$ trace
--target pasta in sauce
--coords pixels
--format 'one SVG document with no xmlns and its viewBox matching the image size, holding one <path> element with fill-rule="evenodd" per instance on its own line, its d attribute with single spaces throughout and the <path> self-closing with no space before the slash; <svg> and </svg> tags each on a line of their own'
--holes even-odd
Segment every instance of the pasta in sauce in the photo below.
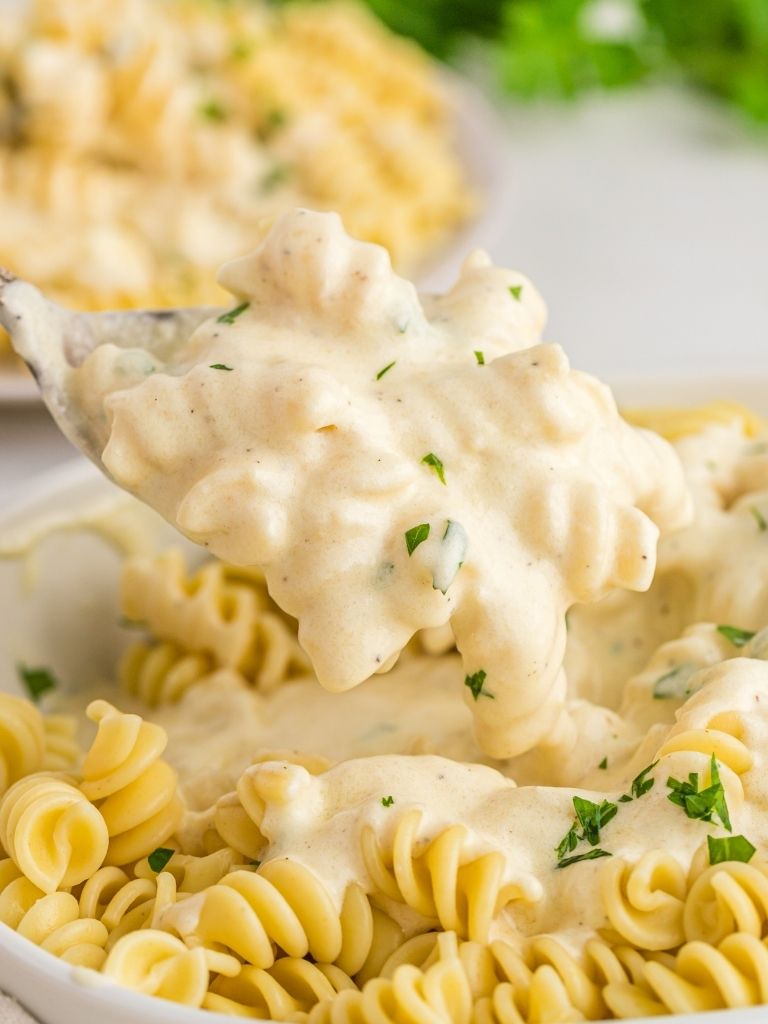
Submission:
<svg viewBox="0 0 768 1024">
<path fill-rule="evenodd" d="M 201 566 L 188 566 L 179 550 L 136 555 L 124 561 L 120 590 L 122 612 L 141 629 L 116 668 L 120 690 L 46 698 L 44 710 L 19 698 L 0 696 L 0 921 L 62 958 L 136 990 L 216 1012 L 289 1021 L 478 1024 L 620 1019 L 768 1002 L 768 831 L 765 784 L 768 731 L 768 630 L 761 618 L 768 570 L 768 434 L 757 419 L 725 403 L 693 412 L 632 413 L 642 430 L 622 420 L 603 385 L 571 370 L 557 346 L 541 345 L 544 308 L 531 282 L 474 255 L 445 296 L 419 298 L 378 249 L 348 240 L 333 216 L 297 212 L 282 219 L 253 255 L 226 267 L 221 278 L 236 296 L 230 312 L 200 328 L 174 363 L 147 368 L 147 354 L 104 345 L 70 373 L 69 391 L 100 436 L 109 473 L 210 549 Z"/>
</svg>

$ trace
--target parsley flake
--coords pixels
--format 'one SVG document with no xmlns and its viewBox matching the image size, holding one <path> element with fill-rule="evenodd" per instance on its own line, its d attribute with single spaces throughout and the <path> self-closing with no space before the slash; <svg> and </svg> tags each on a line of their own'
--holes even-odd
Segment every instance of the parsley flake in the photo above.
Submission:
<svg viewBox="0 0 768 1024">
<path fill-rule="evenodd" d="M 576 863 L 583 861 L 587 861 L 612 856 L 611 853 L 600 848 L 594 848 L 587 852 L 567 857 L 560 859 L 556 865 L 556 869 L 561 869 Z"/>
<path fill-rule="evenodd" d="M 393 796 L 389 795 L 381 798 L 381 802 L 382 806 L 386 807 L 390 807 L 394 804 L 394 800 Z"/>
<path fill-rule="evenodd" d="M 217 99 L 213 98 L 199 105 L 198 110 L 201 116 L 210 121 L 220 123 L 227 119 L 227 112 L 223 104 Z"/>
<path fill-rule="evenodd" d="M 521 294 L 523 289 L 523 285 L 516 285 L 514 286 L 509 286 L 509 292 L 513 298 L 517 301 L 521 301 Z"/>
<path fill-rule="evenodd" d="M 17 666 L 17 673 L 20 680 L 25 686 L 32 700 L 37 702 L 45 692 L 58 688 L 58 681 L 52 671 L 44 667 L 28 667 L 20 663 Z"/>
<path fill-rule="evenodd" d="M 728 625 L 719 625 L 716 627 L 718 632 L 738 648 L 744 647 L 755 635 L 755 631 L 751 631 Z"/>
<path fill-rule="evenodd" d="M 711 823 L 713 814 L 717 814 L 723 826 L 730 832 L 732 829 L 724 789 L 720 780 L 718 765 L 714 754 L 712 754 L 710 763 L 711 785 L 705 789 L 699 790 L 699 773 L 690 772 L 687 781 L 682 781 L 669 777 L 666 784 L 671 791 L 666 798 L 683 809 L 687 817 Z"/>
<path fill-rule="evenodd" d="M 256 867 L 254 868 L 258 868 L 262 865 L 262 861 L 258 859 L 255 859 L 250 861 L 250 865 Z"/>
<path fill-rule="evenodd" d="M 236 319 L 249 308 L 251 302 L 244 302 L 231 310 L 224 313 L 217 318 L 217 323 L 228 324 L 233 324 Z"/>
<path fill-rule="evenodd" d="M 707 837 L 710 864 L 714 865 L 728 861 L 749 862 L 756 851 L 756 847 L 743 835 L 738 835 L 719 838 L 710 836 Z"/>
<path fill-rule="evenodd" d="M 289 165 L 277 163 L 260 179 L 258 186 L 259 192 L 264 195 L 268 194 L 272 192 L 287 181 L 292 173 Z"/>
<path fill-rule="evenodd" d="M 377 381 L 384 377 L 385 374 L 396 365 L 396 361 L 392 361 L 387 365 L 380 370 L 376 375 L 376 379 Z"/>
<path fill-rule="evenodd" d="M 176 851 L 169 848 L 157 847 L 148 857 L 148 863 L 150 868 L 156 873 L 162 872 L 173 856 Z"/>
<path fill-rule="evenodd" d="M 474 700 L 477 701 L 481 695 L 490 699 L 495 699 L 494 695 L 484 690 L 484 686 L 487 675 L 484 669 L 479 669 L 476 673 L 465 675 L 464 685 L 469 688 Z"/>
<path fill-rule="evenodd" d="M 442 484 L 446 485 L 444 466 L 440 458 L 435 454 L 430 452 L 421 459 L 421 464 L 426 464 L 433 468 L 439 479 Z"/>
<path fill-rule="evenodd" d="M 479 350 L 475 350 L 474 354 L 478 365 L 485 365 L 485 359 L 483 351 Z"/>
<path fill-rule="evenodd" d="M 655 784 L 655 778 L 647 778 L 648 775 L 658 763 L 658 759 L 641 771 L 632 781 L 629 794 L 624 794 L 619 798 L 619 802 L 630 802 L 641 797 L 651 790 Z"/>
<path fill-rule="evenodd" d="M 690 694 L 689 682 L 694 674 L 699 670 L 699 666 L 686 662 L 672 668 L 657 679 L 653 687 L 653 699 L 682 699 Z"/>
<path fill-rule="evenodd" d="M 608 766 L 607 756 L 602 759 L 603 760 L 599 763 L 598 768 L 602 770 L 606 770 Z"/>
<path fill-rule="evenodd" d="M 753 505 L 749 510 L 756 521 L 759 531 L 764 533 L 768 528 L 768 522 L 759 508 Z"/>
<path fill-rule="evenodd" d="M 234 368 L 225 364 L 221 363 L 215 363 L 217 364 L 212 364 L 208 367 L 217 370 L 229 371 L 233 371 Z"/>
<path fill-rule="evenodd" d="M 423 523 L 409 529 L 405 534 L 406 545 L 409 557 L 410 557 L 419 545 L 426 541 L 429 536 L 430 530 L 430 523 Z"/>
</svg>

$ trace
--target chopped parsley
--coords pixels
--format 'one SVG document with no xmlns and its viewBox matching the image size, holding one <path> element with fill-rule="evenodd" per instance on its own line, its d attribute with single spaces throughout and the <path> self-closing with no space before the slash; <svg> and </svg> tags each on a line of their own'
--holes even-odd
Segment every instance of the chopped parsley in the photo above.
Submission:
<svg viewBox="0 0 768 1024">
<path fill-rule="evenodd" d="M 624 794 L 619 798 L 619 802 L 630 802 L 641 797 L 651 790 L 655 784 L 655 778 L 648 778 L 648 775 L 659 762 L 656 760 L 641 771 L 632 781 L 629 794 Z"/>
<path fill-rule="evenodd" d="M 751 631 L 728 625 L 719 625 L 716 627 L 718 632 L 738 648 L 744 647 L 755 635 L 755 631 Z"/>
<path fill-rule="evenodd" d="M 37 702 L 44 693 L 58 687 L 58 681 L 52 671 L 44 667 L 28 667 L 20 663 L 17 666 L 17 673 L 20 680 L 25 686 L 32 700 Z"/>
<path fill-rule="evenodd" d="M 156 873 L 162 872 L 173 856 L 176 851 L 169 848 L 157 847 L 148 857 L 148 862 L 151 869 Z"/>
<path fill-rule="evenodd" d="M 377 381 L 384 377 L 385 374 L 396 365 L 396 361 L 392 361 L 384 367 L 376 374 L 376 379 Z"/>
<path fill-rule="evenodd" d="M 495 699 L 494 695 L 484 690 L 484 686 L 487 675 L 484 669 L 480 669 L 476 672 L 465 676 L 464 684 L 471 692 L 474 700 L 477 701 L 481 695 L 490 699 Z"/>
<path fill-rule="evenodd" d="M 681 699 L 690 695 L 689 682 L 693 675 L 699 670 L 699 666 L 686 662 L 672 668 L 656 680 L 653 687 L 653 699 Z"/>
<path fill-rule="evenodd" d="M 523 289 L 523 285 L 516 285 L 514 286 L 509 286 L 509 292 L 513 298 L 517 301 L 521 301 L 521 294 Z"/>
<path fill-rule="evenodd" d="M 394 800 L 393 796 L 389 795 L 381 798 L 381 802 L 382 806 L 386 807 L 390 807 L 394 804 Z"/>
<path fill-rule="evenodd" d="M 251 302 L 245 302 L 232 309 L 220 315 L 217 319 L 217 323 L 228 324 L 233 324 L 236 319 L 249 308 Z"/>
<path fill-rule="evenodd" d="M 262 865 L 262 861 L 258 859 L 255 859 L 250 861 L 250 865 L 256 867 L 254 868 L 258 868 Z"/>
<path fill-rule="evenodd" d="M 268 194 L 272 192 L 285 182 L 290 176 L 291 172 L 290 167 L 285 164 L 275 164 L 259 181 L 258 187 L 261 194 Z"/>
<path fill-rule="evenodd" d="M 428 465 L 433 468 L 439 479 L 442 484 L 446 485 L 444 466 L 440 458 L 435 454 L 430 452 L 421 459 L 421 462 Z"/>
<path fill-rule="evenodd" d="M 712 865 L 729 861 L 749 862 L 756 851 L 756 847 L 744 835 L 718 837 L 707 836 L 709 860 Z"/>
<path fill-rule="evenodd" d="M 683 809 L 687 817 L 712 823 L 713 814 L 717 814 L 723 826 L 730 832 L 732 828 L 726 801 L 725 792 L 720 779 L 717 761 L 713 753 L 710 762 L 711 785 L 702 791 L 699 787 L 699 774 L 694 772 L 690 773 L 687 781 L 681 781 L 670 777 L 667 781 L 667 785 L 671 792 L 667 795 L 670 801 Z"/>
<path fill-rule="evenodd" d="M 227 112 L 223 104 L 217 99 L 213 98 L 200 105 L 198 109 L 201 116 L 210 121 L 221 123 L 227 119 Z"/>
<path fill-rule="evenodd" d="M 485 365 L 485 359 L 483 351 L 479 350 L 475 350 L 474 354 L 478 365 Z"/>
<path fill-rule="evenodd" d="M 405 534 L 406 545 L 409 557 L 410 557 L 419 545 L 426 541 L 429 536 L 430 530 L 430 523 L 423 523 L 409 529 Z"/>
<path fill-rule="evenodd" d="M 233 371 L 234 368 L 225 364 L 221 363 L 217 363 L 215 364 L 211 364 L 209 368 L 217 370 L 229 371 Z"/>
<path fill-rule="evenodd" d="M 587 852 L 567 857 L 560 859 L 556 865 L 556 869 L 561 869 L 579 862 L 613 856 L 611 853 L 600 848 L 595 848 Z"/>
<path fill-rule="evenodd" d="M 606 770 L 608 766 L 607 756 L 602 759 L 603 760 L 599 763 L 598 768 L 602 770 Z"/>
<path fill-rule="evenodd" d="M 752 515 L 755 519 L 760 532 L 765 532 L 768 528 L 768 522 L 759 508 L 753 505 L 749 510 Z"/>
<path fill-rule="evenodd" d="M 613 855 L 608 852 L 600 849 L 572 856 L 566 856 L 573 852 L 581 841 L 586 841 L 595 848 L 600 840 L 600 830 L 617 814 L 618 805 L 605 800 L 598 804 L 583 797 L 573 796 L 573 804 L 576 814 L 576 819 L 555 850 L 558 861 L 557 868 L 562 868 L 583 860 L 589 860 Z"/>
</svg>

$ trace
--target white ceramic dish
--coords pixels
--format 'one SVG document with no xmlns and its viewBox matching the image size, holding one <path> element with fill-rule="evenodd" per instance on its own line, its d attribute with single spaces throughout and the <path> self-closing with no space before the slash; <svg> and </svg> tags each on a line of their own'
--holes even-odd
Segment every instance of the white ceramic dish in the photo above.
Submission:
<svg viewBox="0 0 768 1024">
<path fill-rule="evenodd" d="M 21 660 L 51 666 L 66 684 L 95 682 L 107 676 L 126 637 L 119 628 L 116 595 L 119 555 L 102 536 L 65 532 L 48 536 L 35 559 L 0 559 L 0 690 L 19 692 L 14 665 Z M 45 1024 L 136 1024 L 224 1024 L 233 1018 L 182 1007 L 124 990 L 72 969 L 0 924 L 0 988 L 16 997 Z M 35 520 L 65 519 L 75 511 L 94 504 L 116 508 L 130 502 L 88 464 L 78 462 L 39 476 L 12 504 L 0 509 L 0 542 L 27 529 Z M 702 401 L 718 397 L 742 400 L 768 415 L 768 380 L 690 381 L 652 379 L 615 383 L 621 402 L 634 405 Z M 670 1017 L 670 1024 L 766 1024 L 768 1007 Z M 178 539 L 152 512 L 141 511 L 142 522 L 155 540 Z M 651 1024 L 660 1018 L 645 1018 L 641 1024 Z"/>
<path fill-rule="evenodd" d="M 505 210 L 508 204 L 510 163 L 508 146 L 502 124 L 490 103 L 477 88 L 457 75 L 446 73 L 445 78 L 455 116 L 457 143 L 460 157 L 465 166 L 471 187 L 481 196 L 482 205 L 477 214 L 459 229 L 439 251 L 439 255 L 426 261 L 421 271 L 415 275 L 418 286 L 425 291 L 438 290 L 448 286 L 468 252 L 478 247 L 490 249 L 506 226 Z M 39 402 L 39 394 L 31 376 L 24 367 L 12 360 L 0 358 L 0 406 L 17 406 Z"/>
</svg>

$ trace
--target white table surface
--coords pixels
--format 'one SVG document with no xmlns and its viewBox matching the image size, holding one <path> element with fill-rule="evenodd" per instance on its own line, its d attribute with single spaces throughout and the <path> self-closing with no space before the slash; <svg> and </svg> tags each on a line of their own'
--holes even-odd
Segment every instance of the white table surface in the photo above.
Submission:
<svg viewBox="0 0 768 1024">
<path fill-rule="evenodd" d="M 768 361 L 768 138 L 754 138 L 739 120 L 682 93 L 642 92 L 602 95 L 573 107 L 508 109 L 504 116 L 512 158 L 507 209 L 499 220 L 491 250 L 497 261 L 525 271 L 542 290 L 551 311 L 548 339 L 562 342 L 575 365 L 611 378 L 630 374 L 662 372 L 712 376 L 767 372 Z M 75 454 L 42 410 L 30 407 L 0 410 L 0 500 L 35 473 Z"/>
</svg>

